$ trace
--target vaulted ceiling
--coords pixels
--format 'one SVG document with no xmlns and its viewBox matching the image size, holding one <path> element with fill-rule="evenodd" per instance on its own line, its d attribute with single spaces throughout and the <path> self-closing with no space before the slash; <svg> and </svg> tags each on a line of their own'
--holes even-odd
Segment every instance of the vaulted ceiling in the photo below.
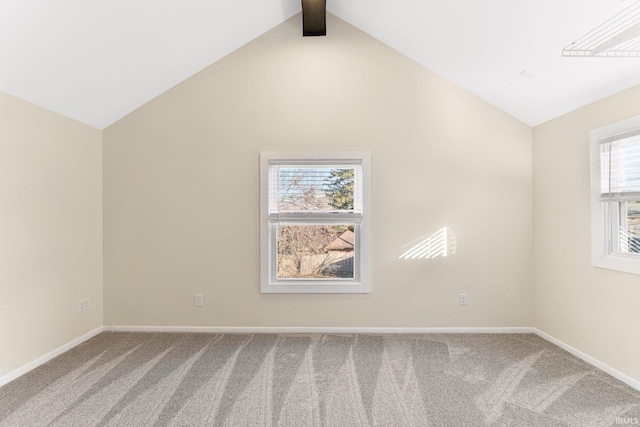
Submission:
<svg viewBox="0 0 640 427">
<path fill-rule="evenodd" d="M 299 12 L 301 0 L 47 0 L 0 0 L 0 90 L 101 129 Z M 628 0 L 327 0 L 328 11 L 524 122 L 533 126 L 640 83 L 640 58 L 570 58 L 561 56 L 562 49 L 632 3 Z"/>
</svg>

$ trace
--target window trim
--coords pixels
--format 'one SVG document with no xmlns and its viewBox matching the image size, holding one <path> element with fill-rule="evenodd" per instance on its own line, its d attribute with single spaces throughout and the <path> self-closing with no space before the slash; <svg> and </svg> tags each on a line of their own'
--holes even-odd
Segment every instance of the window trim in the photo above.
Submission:
<svg viewBox="0 0 640 427">
<path fill-rule="evenodd" d="M 608 204 L 601 201 L 600 150 L 601 142 L 613 141 L 640 134 L 640 115 L 618 122 L 592 130 L 589 134 L 590 140 L 590 148 L 591 198 L 591 238 L 592 244 L 591 257 L 593 266 L 636 274 L 640 274 L 640 256 L 619 253 L 618 249 L 612 250 L 610 254 L 607 248 L 610 244 L 610 239 L 617 238 L 617 232 L 612 227 L 617 227 L 620 220 L 620 212 L 617 202 L 608 213 L 607 210 Z"/>
<path fill-rule="evenodd" d="M 363 151 L 260 151 L 260 293 L 371 293 L 371 157 L 369 152 Z M 268 189 L 269 183 L 269 161 L 314 160 L 331 161 L 356 160 L 361 162 L 363 187 L 362 202 L 363 217 L 358 227 L 360 232 L 356 234 L 356 247 L 360 248 L 354 256 L 354 267 L 358 272 L 355 279 L 306 279 L 302 280 L 288 279 L 274 279 L 275 258 L 275 235 L 269 221 Z"/>
</svg>

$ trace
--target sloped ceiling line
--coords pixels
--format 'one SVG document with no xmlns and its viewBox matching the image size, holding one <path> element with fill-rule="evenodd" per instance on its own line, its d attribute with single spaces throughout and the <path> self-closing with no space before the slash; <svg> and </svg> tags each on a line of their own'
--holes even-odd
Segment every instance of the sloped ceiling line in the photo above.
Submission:
<svg viewBox="0 0 640 427">
<path fill-rule="evenodd" d="M 94 0 L 59 0 L 55 2 L 4 0 L 0 4 L 0 90 L 100 129 L 104 128 L 142 105 L 301 11 L 301 0 L 194 0 L 186 3 L 178 0 Z M 628 2 L 617 0 L 558 0 L 553 2 L 498 0 L 423 0 L 327 0 L 328 11 L 511 115 L 533 126 L 640 83 L 640 61 L 627 58 L 585 62 L 583 58 L 563 58 L 559 52 L 579 35 L 583 34 L 628 6 Z"/>
</svg>

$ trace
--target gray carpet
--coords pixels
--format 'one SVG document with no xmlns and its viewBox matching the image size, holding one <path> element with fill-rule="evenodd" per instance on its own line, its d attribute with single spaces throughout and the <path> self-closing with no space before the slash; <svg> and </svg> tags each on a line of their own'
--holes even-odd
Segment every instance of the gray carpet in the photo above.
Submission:
<svg viewBox="0 0 640 427">
<path fill-rule="evenodd" d="M 533 334 L 439 334 L 415 335 L 315 334 L 177 334 L 103 333 L 0 388 L 0 426 L 408 426 L 612 426 L 640 420 L 640 393 Z"/>
</svg>

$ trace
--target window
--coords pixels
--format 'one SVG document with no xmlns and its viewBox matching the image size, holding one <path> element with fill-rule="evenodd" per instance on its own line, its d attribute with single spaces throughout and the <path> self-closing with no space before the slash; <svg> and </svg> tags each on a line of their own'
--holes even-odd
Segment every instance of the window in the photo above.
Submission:
<svg viewBox="0 0 640 427">
<path fill-rule="evenodd" d="M 592 261 L 595 266 L 640 274 L 640 116 L 591 131 L 592 219 Z"/>
<path fill-rule="evenodd" d="M 261 293 L 370 293 L 370 155 L 366 152 L 261 152 Z"/>
</svg>

